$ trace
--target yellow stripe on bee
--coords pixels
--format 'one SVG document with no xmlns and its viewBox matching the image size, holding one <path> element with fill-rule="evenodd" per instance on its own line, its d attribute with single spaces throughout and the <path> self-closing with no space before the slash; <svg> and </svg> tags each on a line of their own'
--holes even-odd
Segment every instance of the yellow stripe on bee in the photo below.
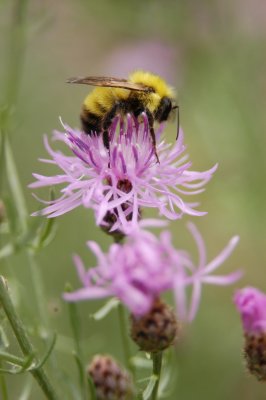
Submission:
<svg viewBox="0 0 266 400">
<path fill-rule="evenodd" d="M 86 110 L 98 116 L 102 116 L 105 112 L 110 110 L 112 108 L 116 101 L 126 100 L 128 98 L 130 91 L 125 89 L 105 87 L 97 87 L 85 98 L 84 102 L 84 106 Z"/>
<path fill-rule="evenodd" d="M 141 71 L 135 71 L 129 76 L 129 80 L 134 83 L 140 83 L 145 85 L 154 89 L 155 91 L 161 98 L 164 97 L 174 98 L 175 97 L 174 90 L 166 83 L 164 79 L 157 75 L 152 74 L 152 73 Z"/>
</svg>

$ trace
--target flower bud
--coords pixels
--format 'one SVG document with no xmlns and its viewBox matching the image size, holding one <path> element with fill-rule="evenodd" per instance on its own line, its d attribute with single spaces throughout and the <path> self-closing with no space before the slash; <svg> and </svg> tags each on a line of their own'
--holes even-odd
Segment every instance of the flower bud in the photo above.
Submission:
<svg viewBox="0 0 266 400">
<path fill-rule="evenodd" d="M 256 376 L 258 380 L 266 381 L 266 295 L 257 289 L 252 287 L 248 287 L 236 292 L 234 299 L 237 308 L 240 313 L 242 320 L 245 338 L 244 353 L 248 369 L 250 373 Z"/>
<path fill-rule="evenodd" d="M 134 342 L 139 346 L 140 350 L 148 352 L 156 352 L 164 350 L 174 344 L 177 338 L 179 329 L 178 323 L 174 312 L 171 307 L 158 298 L 154 302 L 153 306 L 149 312 L 143 316 L 139 317 L 131 315 L 131 336 Z"/>
<path fill-rule="evenodd" d="M 96 393 L 96 400 L 133 400 L 133 386 L 131 378 L 128 372 L 119 365 L 111 356 L 103 355 L 96 355 L 92 360 L 87 369 L 87 371 L 91 378 L 94 384 Z"/>
</svg>

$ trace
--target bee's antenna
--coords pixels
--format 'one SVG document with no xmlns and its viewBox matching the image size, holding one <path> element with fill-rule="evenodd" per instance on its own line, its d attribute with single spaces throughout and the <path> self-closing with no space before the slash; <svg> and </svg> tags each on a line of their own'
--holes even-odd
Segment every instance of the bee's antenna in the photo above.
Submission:
<svg viewBox="0 0 266 400">
<path fill-rule="evenodd" d="M 177 131 L 176 140 L 178 139 L 179 133 L 180 123 L 180 119 L 179 106 L 177 105 L 172 108 L 177 109 Z"/>
</svg>

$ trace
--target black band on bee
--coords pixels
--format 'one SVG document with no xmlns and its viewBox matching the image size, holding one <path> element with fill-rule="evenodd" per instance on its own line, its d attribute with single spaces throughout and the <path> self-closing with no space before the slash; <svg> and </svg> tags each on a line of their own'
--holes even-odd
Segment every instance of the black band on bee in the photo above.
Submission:
<svg viewBox="0 0 266 400">
<path fill-rule="evenodd" d="M 172 100 L 168 97 L 163 97 L 160 102 L 158 107 L 155 113 L 155 118 L 158 122 L 162 122 L 167 120 L 170 113 L 172 109 Z"/>
<path fill-rule="evenodd" d="M 83 110 L 81 113 L 80 117 L 81 119 L 82 128 L 86 134 L 90 135 L 96 132 L 97 133 L 99 133 L 101 129 L 101 118 L 98 116 L 94 114 Z"/>
</svg>

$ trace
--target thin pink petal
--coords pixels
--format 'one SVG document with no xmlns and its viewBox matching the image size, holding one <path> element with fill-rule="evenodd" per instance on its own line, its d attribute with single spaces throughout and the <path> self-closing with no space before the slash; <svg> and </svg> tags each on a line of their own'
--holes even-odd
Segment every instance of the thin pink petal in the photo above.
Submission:
<svg viewBox="0 0 266 400">
<path fill-rule="evenodd" d="M 204 270 L 204 274 L 208 274 L 212 272 L 220 266 L 231 254 L 235 248 L 238 243 L 240 238 L 238 236 L 234 236 L 229 242 L 227 246 L 222 250 L 222 252 L 209 263 Z"/>
</svg>

